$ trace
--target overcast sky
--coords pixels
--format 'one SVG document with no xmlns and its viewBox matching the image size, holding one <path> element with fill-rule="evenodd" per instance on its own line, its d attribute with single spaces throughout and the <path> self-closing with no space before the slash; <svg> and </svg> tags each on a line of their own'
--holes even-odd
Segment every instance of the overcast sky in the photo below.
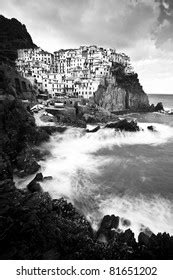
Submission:
<svg viewBox="0 0 173 280">
<path fill-rule="evenodd" d="M 99 46 L 116 48 L 118 51 L 127 53 L 131 58 L 132 64 L 139 75 L 140 80 L 144 88 L 147 93 L 169 93 L 173 94 L 173 0 L 27 0 L 0 0 L 0 13 L 9 18 L 15 17 L 26 26 L 35 43 L 42 48 L 52 52 L 61 48 L 77 47 L 84 44 L 88 45 L 95 44 Z"/>
</svg>

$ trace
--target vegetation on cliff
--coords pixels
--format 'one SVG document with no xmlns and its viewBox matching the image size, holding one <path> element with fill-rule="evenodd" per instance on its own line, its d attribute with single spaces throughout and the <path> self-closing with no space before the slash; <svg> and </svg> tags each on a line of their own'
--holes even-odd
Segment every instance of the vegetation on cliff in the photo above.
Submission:
<svg viewBox="0 0 173 280">
<path fill-rule="evenodd" d="M 148 98 L 142 87 L 139 82 L 138 75 L 135 73 L 125 73 L 125 66 L 118 63 L 114 63 L 111 69 L 111 76 L 105 78 L 99 86 L 96 92 L 94 97 L 96 104 L 110 111 L 121 111 L 130 109 L 131 110 L 149 110 L 149 103 Z"/>
<path fill-rule="evenodd" d="M 17 57 L 17 49 L 24 48 L 33 48 L 37 47 L 33 42 L 31 37 L 29 33 L 28 33 L 25 25 L 20 23 L 17 19 L 14 18 L 10 19 L 6 18 L 2 15 L 0 15 L 0 60 L 7 61 L 10 63 L 14 62 Z"/>
</svg>

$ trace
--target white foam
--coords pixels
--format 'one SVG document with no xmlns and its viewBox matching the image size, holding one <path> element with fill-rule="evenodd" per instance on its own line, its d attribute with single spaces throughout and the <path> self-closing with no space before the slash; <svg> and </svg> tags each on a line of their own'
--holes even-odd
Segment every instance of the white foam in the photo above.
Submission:
<svg viewBox="0 0 173 280">
<path fill-rule="evenodd" d="M 130 227 L 133 231 L 137 237 L 140 231 L 141 225 L 144 225 L 149 228 L 152 232 L 156 234 L 159 232 L 168 232 L 173 234 L 173 205 L 169 200 L 156 196 L 147 197 L 142 195 L 137 196 L 139 197 L 131 197 L 127 196 L 119 197 L 108 198 L 100 202 L 100 209 L 102 216 L 114 214 L 127 219 L 131 221 L 131 225 Z"/>
<path fill-rule="evenodd" d="M 101 129 L 95 133 L 85 133 L 83 129 L 70 128 L 62 134 L 57 134 L 51 137 L 49 143 L 44 144 L 43 147 L 50 151 L 52 156 L 49 156 L 46 160 L 41 162 L 42 170 L 44 176 L 52 176 L 53 180 L 42 183 L 43 189 L 51 194 L 54 199 L 63 196 L 73 202 L 87 217 L 96 230 L 100 219 L 106 214 L 114 214 L 132 220 L 132 228 L 137 235 L 141 223 L 147 226 L 154 232 L 165 231 L 173 233 L 173 224 L 171 224 L 173 216 L 173 212 L 169 201 L 157 197 L 150 199 L 141 196 L 133 198 L 125 195 L 123 197 L 115 196 L 111 198 L 106 195 L 106 187 L 103 182 L 99 183 L 99 180 L 93 180 L 102 175 L 101 173 L 104 167 L 108 169 L 113 160 L 116 166 L 121 165 L 121 157 L 112 157 L 108 154 L 100 156 L 97 152 L 101 149 L 111 150 L 117 146 L 136 145 L 161 145 L 173 140 L 173 128 L 165 125 L 153 123 L 152 124 L 144 123 L 140 123 L 140 128 L 145 131 L 133 132 L 117 132 L 113 129 Z M 152 125 L 156 128 L 157 132 L 153 132 L 147 129 L 147 125 Z M 147 178 L 143 175 L 141 178 L 141 182 L 147 181 Z M 128 166 L 130 159 L 127 159 L 126 165 Z M 105 194 L 104 200 L 100 193 Z"/>
</svg>

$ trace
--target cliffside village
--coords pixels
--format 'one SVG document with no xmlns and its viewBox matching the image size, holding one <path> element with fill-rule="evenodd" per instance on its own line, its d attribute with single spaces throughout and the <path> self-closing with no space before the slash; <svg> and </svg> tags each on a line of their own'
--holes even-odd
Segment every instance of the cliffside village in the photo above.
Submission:
<svg viewBox="0 0 173 280">
<path fill-rule="evenodd" d="M 130 64 L 130 58 L 123 53 L 117 53 L 116 50 L 108 48 L 107 49 L 94 46 L 82 46 L 78 49 L 62 49 L 51 54 L 51 53 L 44 51 L 40 48 L 30 49 L 22 49 L 18 50 L 18 58 L 16 62 L 17 71 L 25 78 L 30 81 L 34 88 L 38 93 L 40 98 L 45 99 L 52 99 L 67 97 L 83 98 L 88 99 L 93 96 L 94 93 L 97 89 L 102 78 L 110 75 L 110 69 L 114 61 L 124 65 L 126 73 L 132 72 L 133 70 Z"/>
</svg>

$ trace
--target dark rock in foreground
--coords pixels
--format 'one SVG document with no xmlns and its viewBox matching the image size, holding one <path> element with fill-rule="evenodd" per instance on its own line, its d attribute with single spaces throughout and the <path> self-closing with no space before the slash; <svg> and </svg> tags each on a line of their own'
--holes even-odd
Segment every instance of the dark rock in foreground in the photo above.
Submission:
<svg viewBox="0 0 173 280">
<path fill-rule="evenodd" d="M 22 150 L 20 154 L 16 157 L 16 166 L 18 170 L 17 172 L 16 172 L 19 177 L 22 177 L 36 173 L 40 168 L 40 166 L 37 162 L 36 160 L 33 152 L 32 149 L 25 149 L 27 150 Z"/>
<path fill-rule="evenodd" d="M 106 241 L 107 241 L 111 240 L 114 236 L 114 230 L 117 230 L 119 225 L 119 217 L 117 217 L 113 215 L 112 216 L 106 215 L 103 219 L 101 223 L 100 227 L 97 233 L 98 238 L 99 240 L 100 235 L 104 236 Z"/>
<path fill-rule="evenodd" d="M 42 189 L 40 185 L 37 181 L 34 180 L 28 184 L 27 187 L 29 191 L 33 193 L 36 192 L 41 192 L 42 190 Z"/>
<path fill-rule="evenodd" d="M 43 177 L 42 173 L 37 173 L 35 177 L 27 186 L 28 190 L 33 193 L 34 192 L 41 192 L 42 190 L 41 186 L 40 186 L 39 182 L 42 182 L 43 181 Z"/>
<path fill-rule="evenodd" d="M 144 233 L 140 233 L 138 243 L 134 237 L 134 233 L 129 229 L 124 232 L 119 231 L 119 217 L 111 216 L 105 216 L 102 221 L 98 232 L 94 233 L 89 223 L 72 205 L 62 198 L 52 200 L 49 194 L 45 192 L 35 192 L 33 193 L 16 189 L 11 179 L 0 182 L 0 193 L 3 194 L 3 200 L 1 204 L 0 215 L 0 259 L 55 259 L 78 259 L 82 260 L 91 259 L 173 259 L 173 238 L 166 234 L 151 235 L 150 237 Z M 104 242 L 104 235 L 106 238 L 106 242 Z"/>
</svg>

